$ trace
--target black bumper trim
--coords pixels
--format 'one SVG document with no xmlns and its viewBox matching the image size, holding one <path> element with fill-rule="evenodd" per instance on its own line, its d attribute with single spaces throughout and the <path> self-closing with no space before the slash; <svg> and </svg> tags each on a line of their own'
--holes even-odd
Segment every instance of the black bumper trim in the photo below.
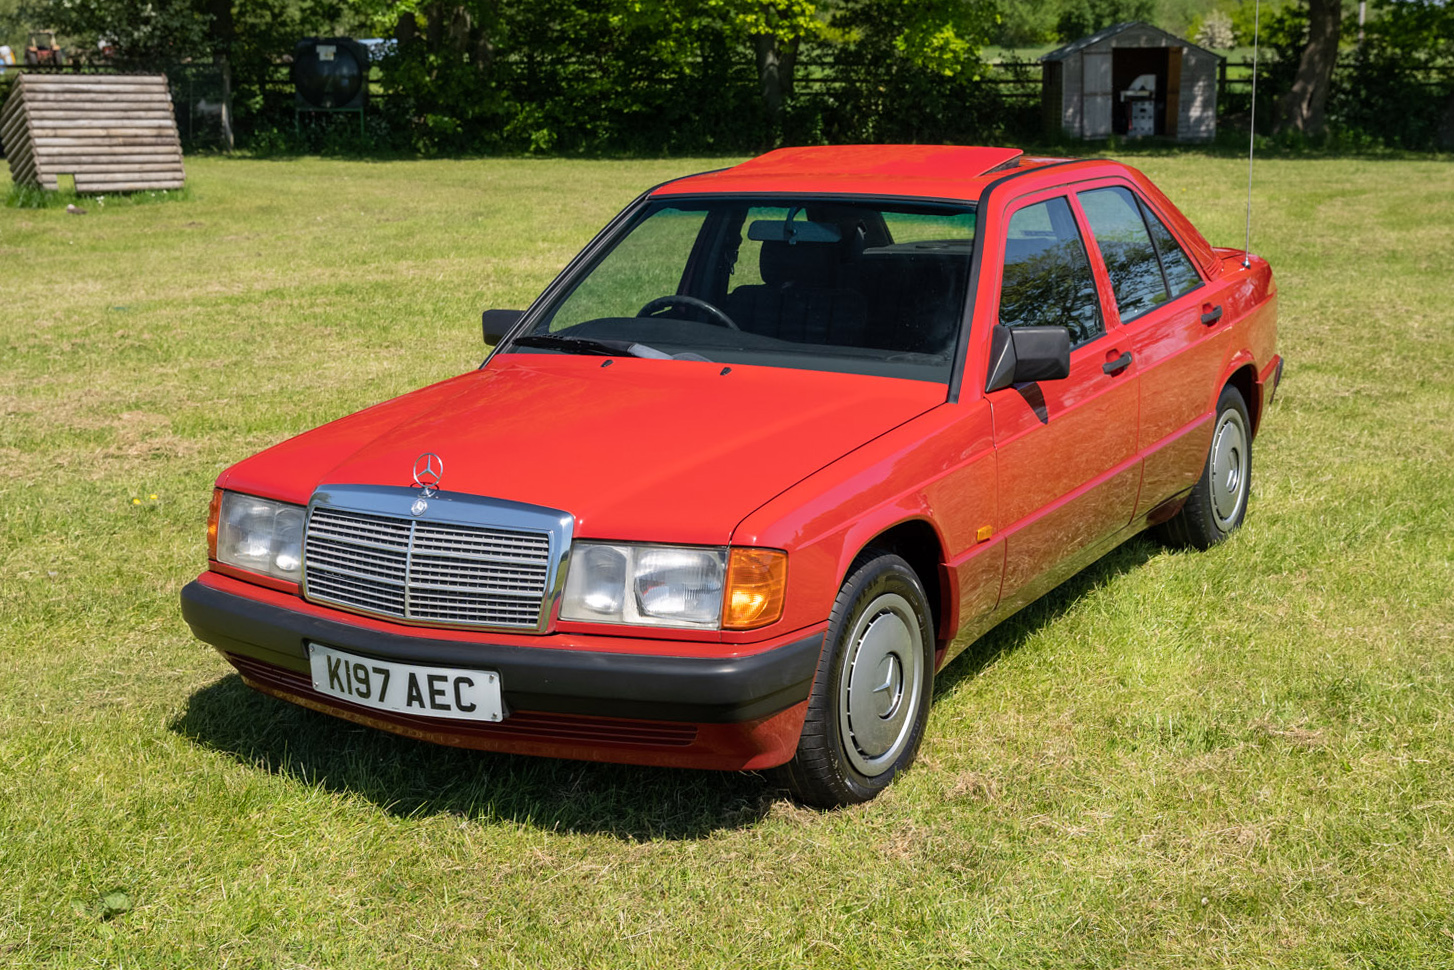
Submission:
<svg viewBox="0 0 1454 970">
<path fill-rule="evenodd" d="M 379 632 L 248 599 L 193 581 L 181 591 L 182 615 L 197 637 L 226 653 L 238 654 L 298 672 L 309 671 L 305 642 L 314 641 L 359 654 L 409 663 L 497 670 L 501 677 L 508 709 L 703 723 L 733 723 L 766 717 L 807 699 L 821 651 L 823 634 L 816 634 L 756 655 L 724 659 L 602 653 L 444 640 Z"/>
</svg>

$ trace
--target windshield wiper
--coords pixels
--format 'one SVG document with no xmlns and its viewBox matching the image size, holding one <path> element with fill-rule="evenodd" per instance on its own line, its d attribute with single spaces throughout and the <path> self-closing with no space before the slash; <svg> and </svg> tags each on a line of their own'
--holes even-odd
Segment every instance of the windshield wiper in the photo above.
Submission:
<svg viewBox="0 0 1454 970">
<path fill-rule="evenodd" d="M 513 341 L 515 345 L 559 350 L 571 353 L 600 356 L 626 356 L 651 359 L 673 359 L 673 355 L 637 342 L 578 337 L 556 334 L 527 334 Z"/>
<path fill-rule="evenodd" d="M 571 353 L 602 356 L 636 356 L 631 349 L 631 343 L 627 341 L 606 340 L 551 334 L 528 334 L 513 340 L 514 345 L 559 350 Z"/>
</svg>

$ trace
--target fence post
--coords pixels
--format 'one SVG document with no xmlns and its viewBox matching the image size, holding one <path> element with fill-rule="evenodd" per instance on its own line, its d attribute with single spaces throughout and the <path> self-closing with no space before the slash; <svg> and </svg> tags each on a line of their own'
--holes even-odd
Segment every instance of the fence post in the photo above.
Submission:
<svg viewBox="0 0 1454 970">
<path fill-rule="evenodd" d="M 232 94 L 230 64 L 230 57 L 225 53 L 220 57 L 221 79 L 221 119 L 223 147 L 229 153 L 235 149 L 235 143 L 232 122 Z"/>
</svg>

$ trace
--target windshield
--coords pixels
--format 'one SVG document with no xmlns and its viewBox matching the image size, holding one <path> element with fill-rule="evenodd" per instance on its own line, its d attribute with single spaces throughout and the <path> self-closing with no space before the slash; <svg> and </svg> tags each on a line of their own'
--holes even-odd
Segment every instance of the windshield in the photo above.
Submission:
<svg viewBox="0 0 1454 970">
<path fill-rule="evenodd" d="M 948 383 L 964 303 L 975 225 L 972 206 L 840 201 L 727 198 L 650 202 L 621 235 L 543 311 L 535 325 L 506 351 L 531 353 L 589 353 L 689 359 L 880 375 Z"/>
</svg>

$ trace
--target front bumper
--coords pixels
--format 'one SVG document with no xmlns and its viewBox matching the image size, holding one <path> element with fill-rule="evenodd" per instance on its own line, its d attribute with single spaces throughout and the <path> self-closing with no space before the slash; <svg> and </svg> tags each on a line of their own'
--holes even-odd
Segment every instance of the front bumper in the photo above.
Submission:
<svg viewBox="0 0 1454 970">
<path fill-rule="evenodd" d="M 605 644 L 600 650 L 548 649 L 389 632 L 291 609 L 199 581 L 188 584 L 181 593 L 182 614 L 197 637 L 217 648 L 251 687 L 295 703 L 376 727 L 439 743 L 490 750 L 618 762 L 730 769 L 766 768 L 787 761 L 795 750 L 823 640 L 822 630 L 749 654 L 726 658 L 609 652 Z M 327 644 L 355 654 L 414 664 L 489 670 L 499 673 L 508 717 L 498 724 L 446 720 L 365 708 L 313 690 L 306 642 Z"/>
</svg>

